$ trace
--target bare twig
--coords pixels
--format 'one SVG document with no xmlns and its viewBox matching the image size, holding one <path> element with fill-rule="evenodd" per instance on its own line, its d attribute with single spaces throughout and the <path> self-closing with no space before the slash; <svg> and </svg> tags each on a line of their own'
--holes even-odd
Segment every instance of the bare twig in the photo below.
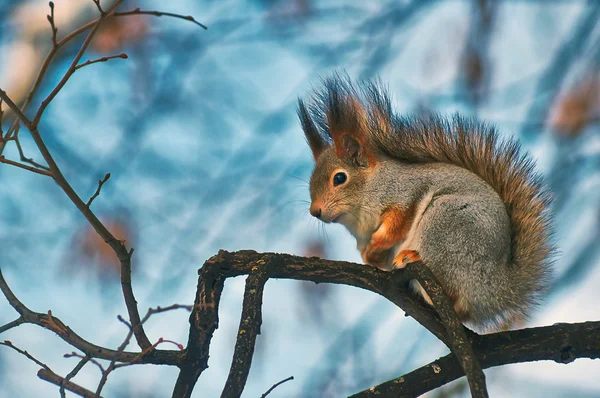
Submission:
<svg viewBox="0 0 600 398">
<path fill-rule="evenodd" d="M 262 302 L 264 286 L 268 278 L 268 270 L 267 268 L 270 264 L 263 262 L 258 262 L 252 265 L 251 272 L 246 281 L 242 311 L 232 362 L 231 368 L 221 396 L 222 398 L 229 397 L 240 397 L 245 386 L 252 362 L 257 334 L 260 334 L 260 329 L 262 321 Z"/>
<path fill-rule="evenodd" d="M 176 14 L 165 14 L 155 11 L 146 11 L 137 9 L 132 11 L 119 13 L 114 13 L 110 15 L 105 15 L 100 18 L 89 22 L 81 26 L 68 34 L 55 45 L 52 48 L 44 60 L 28 94 L 20 108 L 22 114 L 23 113 L 32 100 L 35 93 L 39 87 L 48 69 L 51 62 L 58 51 L 61 48 L 71 41 L 71 40 L 92 27 L 102 18 L 123 17 L 134 15 L 152 15 L 159 16 L 157 13 L 162 15 L 169 16 L 186 20 L 190 20 L 187 17 Z M 16 116 L 11 125 L 7 131 L 7 136 L 10 137 L 14 131 L 20 118 Z M 4 143 L 0 142 L 0 154 L 2 154 Z"/>
<path fill-rule="evenodd" d="M 12 344 L 12 342 L 6 340 L 2 342 L 0 342 L 0 345 L 3 345 L 9 347 L 28 358 L 29 359 L 34 362 L 38 365 L 47 370 L 51 371 L 51 369 L 45 364 L 34 357 L 26 351 L 20 349 Z"/>
<path fill-rule="evenodd" d="M 81 359 L 71 372 L 69 372 L 60 385 L 59 392 L 61 396 L 61 398 L 65 398 L 65 387 L 66 383 L 70 381 L 73 377 L 75 377 L 82 368 L 89 362 L 91 358 L 87 355 L 81 358 Z"/>
<path fill-rule="evenodd" d="M 45 175 L 51 177 L 53 177 L 52 173 L 46 170 L 37 168 L 20 163 L 7 159 L 2 155 L 0 155 L 0 163 L 8 164 L 17 167 L 33 172 L 38 174 Z"/>
<path fill-rule="evenodd" d="M 93 0 L 93 1 L 96 5 L 99 12 L 101 16 L 103 16 L 105 15 L 105 11 L 103 9 L 100 4 L 100 0 Z"/>
<path fill-rule="evenodd" d="M 0 96 L 13 110 L 29 130 L 42 155 L 49 166 L 53 177 L 56 182 L 84 216 L 95 230 L 103 239 L 112 248 L 120 262 L 121 268 L 121 282 L 123 294 L 131 322 L 134 327 L 134 334 L 139 346 L 143 349 L 152 346 L 146 335 L 142 327 L 137 328 L 136 325 L 140 325 L 140 317 L 131 283 L 131 257 L 133 253 L 133 249 L 128 251 L 122 242 L 114 237 L 111 233 L 77 194 L 65 178 L 46 146 L 35 124 L 26 117 L 12 100 L 8 97 L 4 91 L 0 90 Z"/>
<path fill-rule="evenodd" d="M 128 57 L 125 53 L 121 53 L 121 54 L 110 56 L 103 57 L 93 60 L 89 60 L 83 63 L 79 64 L 75 67 L 75 71 L 81 68 L 95 63 L 106 62 L 111 59 L 119 58 L 122 59 L 127 59 Z"/>
<path fill-rule="evenodd" d="M 101 373 L 104 374 L 106 370 L 105 369 L 103 365 L 98 361 L 93 358 L 92 358 L 87 355 L 82 355 L 77 353 L 73 351 L 74 352 L 68 353 L 63 355 L 64 358 L 78 358 L 82 360 L 83 360 L 88 357 L 88 361 L 95 365 L 97 367 L 98 367 Z"/>
<path fill-rule="evenodd" d="M 461 367 L 465 373 L 470 387 L 472 397 L 478 397 L 487 398 L 488 394 L 485 380 L 485 376 L 469 342 L 463 324 L 459 319 L 448 297 L 432 272 L 423 262 L 418 261 L 411 263 L 406 266 L 406 271 L 419 281 L 431 299 L 435 308 L 447 330 L 447 333 L 449 337 L 451 350 L 457 357 Z"/>
<path fill-rule="evenodd" d="M 0 268 L 0 289 L 9 303 L 22 317 L 25 323 L 34 324 L 43 327 L 56 333 L 62 340 L 91 357 L 122 362 L 129 362 L 133 360 L 138 360 L 139 353 L 131 352 L 120 352 L 103 347 L 95 345 L 85 340 L 78 335 L 56 317 L 48 314 L 33 312 L 20 301 L 9 288 L 4 278 Z M 143 356 L 145 357 L 139 362 L 166 365 L 178 365 L 181 361 L 183 356 L 179 351 L 161 350 L 154 350 Z"/>
<path fill-rule="evenodd" d="M 49 171 L 48 167 L 43 165 L 36 162 L 31 158 L 27 158 L 24 154 L 24 152 L 21 145 L 19 137 L 20 127 L 20 123 L 18 123 L 16 128 L 11 139 L 14 140 L 18 150 L 21 162 L 23 162 L 28 163 L 37 168 L 44 170 Z"/>
<path fill-rule="evenodd" d="M 208 27 L 194 19 L 191 15 L 186 16 L 179 14 L 165 12 L 153 11 L 148 11 L 142 10 L 139 8 L 135 8 L 137 9 L 131 11 L 125 12 L 116 12 L 114 16 L 140 15 L 150 15 L 158 17 L 167 16 L 185 20 L 190 21 L 206 30 Z"/>
<path fill-rule="evenodd" d="M 54 4 L 51 0 L 49 3 L 50 10 L 50 14 L 46 16 L 50 24 L 52 32 L 52 38 L 53 48 L 57 48 L 57 30 L 58 30 L 55 25 L 54 10 Z"/>
<path fill-rule="evenodd" d="M 20 325 L 21 324 L 25 323 L 25 320 L 21 317 L 20 317 L 15 320 L 8 323 L 0 327 L 0 334 L 12 328 Z"/>
<path fill-rule="evenodd" d="M 114 10 L 124 0 L 116 0 L 109 10 L 98 19 L 92 27 L 90 31 L 70 65 L 59 82 L 50 93 L 42 102 L 32 122 L 32 126 L 37 127 L 46 108 L 64 86 L 76 70 L 79 62 L 99 27 L 109 14 L 113 14 Z M 23 122 L 25 121 L 21 118 Z"/>
<path fill-rule="evenodd" d="M 53 372 L 46 369 L 40 369 L 36 375 L 41 379 L 47 381 L 58 386 L 64 386 L 65 389 L 70 391 L 82 397 L 88 398 L 92 398 L 96 397 L 94 393 L 70 381 L 64 380 L 66 379 L 58 375 Z"/>
<path fill-rule="evenodd" d="M 265 398 L 269 394 L 276 388 L 280 385 L 288 381 L 294 380 L 294 376 L 291 376 L 287 378 L 283 380 L 282 380 L 275 384 L 270 388 L 263 394 L 262 393 L 261 398 Z"/>
<path fill-rule="evenodd" d="M 94 199 L 99 196 L 101 189 L 104 184 L 110 177 L 111 176 L 110 173 L 107 173 L 103 179 L 98 181 L 98 186 L 95 192 L 90 198 L 86 204 L 87 207 L 89 208 L 91 205 Z"/>
<path fill-rule="evenodd" d="M 176 345 L 181 352 L 184 346 L 171 340 L 160 338 L 157 342 L 141 351 L 137 357 L 128 362 L 120 364 L 116 364 L 116 360 L 113 359 L 106 370 L 106 372 L 101 366 L 102 376 L 96 391 L 96 395 L 99 395 L 105 384 L 110 373 L 120 367 L 129 366 L 140 363 L 139 361 L 147 354 L 155 349 L 159 344 L 166 343 L 170 343 Z M 144 324 L 152 315 L 173 310 L 180 309 L 192 310 L 193 306 L 187 305 L 173 304 L 173 305 L 166 307 L 149 308 L 146 314 L 140 323 L 140 326 Z M 118 348 L 117 352 L 122 353 L 129 343 L 134 333 L 133 326 L 119 315 L 117 319 L 128 327 L 129 331 L 123 342 Z"/>
</svg>

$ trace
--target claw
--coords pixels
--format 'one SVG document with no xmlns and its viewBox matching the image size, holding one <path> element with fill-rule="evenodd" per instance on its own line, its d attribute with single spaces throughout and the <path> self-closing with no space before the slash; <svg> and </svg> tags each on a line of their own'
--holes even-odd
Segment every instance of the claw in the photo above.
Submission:
<svg viewBox="0 0 600 398">
<path fill-rule="evenodd" d="M 408 264 L 414 262 L 421 261 L 420 255 L 417 251 L 413 250 L 401 250 L 394 259 L 393 263 L 395 268 L 404 268 Z"/>
</svg>

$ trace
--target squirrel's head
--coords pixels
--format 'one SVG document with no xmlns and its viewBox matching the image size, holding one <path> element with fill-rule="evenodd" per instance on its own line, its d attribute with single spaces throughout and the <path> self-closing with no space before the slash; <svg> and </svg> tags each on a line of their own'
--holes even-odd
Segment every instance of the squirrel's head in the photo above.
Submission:
<svg viewBox="0 0 600 398">
<path fill-rule="evenodd" d="M 311 215 L 327 223 L 332 222 L 339 222 L 344 224 L 353 222 L 352 218 L 358 218 L 357 213 L 360 209 L 363 196 L 367 182 L 368 175 L 372 173 L 368 161 L 362 154 L 363 150 L 358 142 L 348 136 L 347 145 L 351 147 L 345 150 L 349 157 L 338 157 L 335 146 L 326 147 L 315 159 L 315 168 L 310 179 L 310 192 L 311 200 L 310 211 Z"/>
<path fill-rule="evenodd" d="M 357 219 L 361 208 L 365 207 L 363 203 L 369 178 L 377 164 L 377 157 L 369 142 L 370 119 L 367 109 L 348 80 L 337 75 L 324 81 L 325 89 L 314 96 L 308 106 L 299 99 L 298 113 L 306 139 L 312 151 L 315 162 L 315 168 L 310 180 L 310 191 L 311 199 L 310 214 L 325 222 L 339 222 L 347 225 L 353 222 L 352 218 Z"/>
</svg>

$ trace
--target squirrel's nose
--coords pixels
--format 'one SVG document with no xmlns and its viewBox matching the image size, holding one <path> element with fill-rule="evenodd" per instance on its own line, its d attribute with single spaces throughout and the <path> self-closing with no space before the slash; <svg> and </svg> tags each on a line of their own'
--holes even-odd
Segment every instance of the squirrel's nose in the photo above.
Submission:
<svg viewBox="0 0 600 398">
<path fill-rule="evenodd" d="M 315 217 L 320 219 L 322 212 L 320 207 L 311 205 L 310 210 L 310 214 Z"/>
</svg>

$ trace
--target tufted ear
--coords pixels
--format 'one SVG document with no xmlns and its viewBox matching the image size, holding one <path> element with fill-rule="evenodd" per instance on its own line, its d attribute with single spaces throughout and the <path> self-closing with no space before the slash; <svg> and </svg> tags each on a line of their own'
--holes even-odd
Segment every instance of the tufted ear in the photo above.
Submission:
<svg viewBox="0 0 600 398">
<path fill-rule="evenodd" d="M 365 147 L 364 144 L 350 134 L 343 134 L 338 142 L 339 146 L 340 147 L 336 148 L 339 156 L 350 161 L 357 166 L 362 167 L 369 167 L 369 160 L 370 160 Z"/>
<path fill-rule="evenodd" d="M 297 112 L 308 144 L 313 154 L 315 162 L 319 156 L 328 145 L 324 140 L 311 117 L 310 113 L 302 100 L 298 98 L 298 105 Z"/>
</svg>

